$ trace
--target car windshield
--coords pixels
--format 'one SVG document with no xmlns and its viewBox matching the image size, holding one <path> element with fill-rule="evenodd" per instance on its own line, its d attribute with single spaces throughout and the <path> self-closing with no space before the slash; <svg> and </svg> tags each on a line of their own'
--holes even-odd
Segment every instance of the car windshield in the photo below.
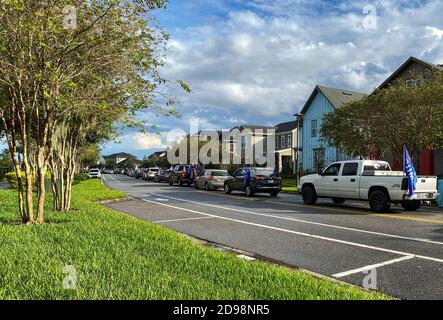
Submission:
<svg viewBox="0 0 443 320">
<path fill-rule="evenodd" d="M 90 171 L 91 173 L 98 172 L 100 171 L 97 169 L 91 169 Z"/>
<path fill-rule="evenodd" d="M 374 163 L 376 164 L 369 165 L 365 165 L 364 167 L 364 171 L 391 171 L 391 169 L 388 163 Z"/>
<path fill-rule="evenodd" d="M 220 171 L 212 171 L 211 174 L 213 176 L 228 176 L 229 174 L 228 172 Z"/>
<path fill-rule="evenodd" d="M 253 173 L 258 176 L 277 176 L 277 175 L 275 171 L 276 170 L 265 168 L 261 169 L 253 169 L 252 172 Z"/>
<path fill-rule="evenodd" d="M 160 170 L 158 169 L 150 169 L 150 171 L 154 172 L 158 172 Z"/>
</svg>

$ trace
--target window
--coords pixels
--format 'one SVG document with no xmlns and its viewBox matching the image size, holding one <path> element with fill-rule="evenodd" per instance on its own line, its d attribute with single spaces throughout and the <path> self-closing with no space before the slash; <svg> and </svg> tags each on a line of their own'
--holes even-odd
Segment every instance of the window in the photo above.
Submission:
<svg viewBox="0 0 443 320">
<path fill-rule="evenodd" d="M 422 86 L 424 82 L 424 79 L 420 78 L 421 79 L 416 79 L 415 82 L 416 86 Z"/>
<path fill-rule="evenodd" d="M 285 136 L 281 136 L 281 148 L 285 148 Z"/>
<path fill-rule="evenodd" d="M 244 149 L 246 148 L 246 138 L 245 136 L 241 136 L 241 148 Z"/>
<path fill-rule="evenodd" d="M 241 169 L 237 171 L 234 173 L 234 176 L 238 178 L 239 177 L 243 177 L 243 169 Z"/>
<path fill-rule="evenodd" d="M 280 144 L 279 140 L 279 136 L 276 136 L 276 137 L 275 145 L 278 149 L 280 145 L 279 142 Z"/>
<path fill-rule="evenodd" d="M 343 168 L 342 176 L 356 176 L 358 172 L 358 163 L 346 163 Z"/>
<path fill-rule="evenodd" d="M 408 79 L 410 80 L 406 80 L 406 83 L 407 87 L 413 87 L 415 83 L 415 80 L 413 79 Z"/>
<path fill-rule="evenodd" d="M 317 137 L 317 120 L 311 120 L 311 137 Z"/>
<path fill-rule="evenodd" d="M 324 176 L 338 176 L 340 171 L 341 165 L 340 163 L 336 163 L 338 164 L 333 164 L 326 169 L 323 173 Z"/>
<path fill-rule="evenodd" d="M 292 147 L 292 139 L 291 135 L 288 135 L 287 138 L 287 145 L 288 147 Z"/>
<path fill-rule="evenodd" d="M 325 155 L 324 148 L 317 148 L 313 150 L 313 155 L 314 167 L 319 173 L 324 167 L 325 159 Z"/>
</svg>

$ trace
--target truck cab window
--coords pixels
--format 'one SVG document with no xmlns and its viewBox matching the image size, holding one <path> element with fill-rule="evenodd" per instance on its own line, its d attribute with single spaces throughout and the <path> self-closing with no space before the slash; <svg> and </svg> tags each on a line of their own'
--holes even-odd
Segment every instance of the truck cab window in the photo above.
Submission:
<svg viewBox="0 0 443 320">
<path fill-rule="evenodd" d="M 356 176 L 358 173 L 358 163 L 346 163 L 343 168 L 342 176 Z"/>
<path fill-rule="evenodd" d="M 324 176 L 338 176 L 340 171 L 341 165 L 342 164 L 336 163 L 338 164 L 333 164 L 326 169 L 323 173 Z"/>
</svg>

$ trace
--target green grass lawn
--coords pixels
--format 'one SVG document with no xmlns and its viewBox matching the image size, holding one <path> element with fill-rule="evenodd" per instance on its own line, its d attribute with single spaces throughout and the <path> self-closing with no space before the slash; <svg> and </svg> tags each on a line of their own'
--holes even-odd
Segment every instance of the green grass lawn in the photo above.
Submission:
<svg viewBox="0 0 443 320">
<path fill-rule="evenodd" d="M 282 191 L 287 192 L 293 193 L 297 193 L 297 180 L 295 179 L 282 179 Z"/>
<path fill-rule="evenodd" d="M 74 187 L 73 211 L 68 214 L 51 212 L 48 205 L 46 224 L 29 226 L 12 224 L 17 220 L 15 192 L 8 190 L 0 191 L 0 299 L 382 299 L 388 297 L 374 292 L 366 292 L 356 288 L 316 278 L 303 272 L 292 271 L 263 262 L 249 262 L 228 254 L 203 247 L 172 231 L 110 210 L 94 203 L 99 200 L 121 198 L 124 194 L 106 189 L 96 180 L 88 180 Z M 75 290 L 63 289 L 64 266 L 74 266 L 77 272 L 77 285 Z"/>
</svg>

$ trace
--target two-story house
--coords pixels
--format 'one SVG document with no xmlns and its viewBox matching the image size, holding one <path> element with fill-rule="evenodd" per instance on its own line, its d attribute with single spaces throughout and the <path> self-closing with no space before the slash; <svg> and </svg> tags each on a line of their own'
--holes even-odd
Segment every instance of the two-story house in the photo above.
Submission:
<svg viewBox="0 0 443 320">
<path fill-rule="evenodd" d="M 296 173 L 296 160 L 297 152 L 296 154 L 298 136 L 297 135 L 297 121 L 292 121 L 290 122 L 281 123 L 275 126 L 275 142 L 276 164 L 279 172 L 285 175 L 292 175 Z"/>
<path fill-rule="evenodd" d="M 405 82 L 407 86 L 418 86 L 433 77 L 436 71 L 443 71 L 443 65 L 437 65 L 418 59 L 414 57 L 410 57 L 381 84 L 373 94 L 376 94 L 377 91 L 385 89 L 392 85 L 396 85 L 400 82 Z M 424 175 L 432 175 L 443 176 L 443 150 L 426 150 L 420 154 L 419 168 L 417 168 L 418 173 Z M 392 160 L 388 153 L 385 159 L 393 164 L 395 168 L 401 170 L 401 164 L 392 163 Z"/>
<path fill-rule="evenodd" d="M 269 136 L 273 137 L 275 128 L 273 126 L 249 125 L 244 124 L 233 128 L 229 131 L 232 157 L 234 162 L 236 157 L 240 159 L 239 163 L 233 163 L 237 165 L 254 165 L 258 163 L 257 154 L 261 154 L 265 157 L 267 157 L 267 140 Z"/>
<path fill-rule="evenodd" d="M 320 132 L 324 116 L 329 113 L 333 112 L 345 104 L 356 100 L 360 100 L 367 95 L 365 93 L 333 88 L 317 85 L 301 110 L 302 117 L 300 125 L 301 141 L 301 151 L 300 166 L 304 173 L 316 172 L 320 170 L 331 162 L 351 159 L 353 159 L 333 146 L 329 146 L 322 138 Z"/>
</svg>

